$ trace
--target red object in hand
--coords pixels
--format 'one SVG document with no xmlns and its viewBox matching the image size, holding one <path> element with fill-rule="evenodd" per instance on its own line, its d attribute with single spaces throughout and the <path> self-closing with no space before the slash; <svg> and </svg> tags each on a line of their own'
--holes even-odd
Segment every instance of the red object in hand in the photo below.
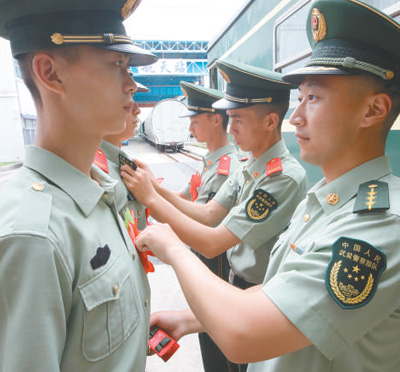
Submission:
<svg viewBox="0 0 400 372">
<path fill-rule="evenodd" d="M 157 326 L 153 326 L 153 327 L 150 331 L 148 344 L 151 349 L 160 357 L 166 362 L 168 361 L 180 346 L 177 342 L 164 331 Z"/>
<path fill-rule="evenodd" d="M 197 170 L 196 173 L 191 176 L 190 189 L 190 193 L 192 198 L 192 202 L 193 202 L 197 199 L 198 195 L 197 188 L 198 187 L 201 185 L 201 177 Z"/>
</svg>

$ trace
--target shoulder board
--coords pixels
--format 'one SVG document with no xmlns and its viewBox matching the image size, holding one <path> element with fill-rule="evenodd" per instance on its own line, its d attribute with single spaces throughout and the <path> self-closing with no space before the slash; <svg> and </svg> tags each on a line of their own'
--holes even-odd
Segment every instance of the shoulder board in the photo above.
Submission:
<svg viewBox="0 0 400 372">
<path fill-rule="evenodd" d="M 217 171 L 217 174 L 219 174 L 228 176 L 230 171 L 231 158 L 227 155 L 225 155 L 220 158 Z"/>
<path fill-rule="evenodd" d="M 283 171 L 282 162 L 281 163 L 281 158 L 273 158 L 275 159 L 271 159 L 267 164 L 266 169 L 266 176 L 269 176 L 276 173 L 281 172 Z"/>
<path fill-rule="evenodd" d="M 249 156 L 245 156 L 247 157 L 244 157 L 238 160 L 241 162 L 246 161 L 249 159 Z"/>
<path fill-rule="evenodd" d="M 107 158 L 107 157 L 102 150 L 98 149 L 95 157 L 94 164 L 100 168 L 102 170 L 107 173 L 109 173 Z"/>
<path fill-rule="evenodd" d="M 373 211 L 381 211 L 390 209 L 389 192 L 388 185 L 386 182 L 376 181 L 370 181 L 360 185 L 357 196 L 354 206 L 353 213 L 363 213 Z"/>
</svg>

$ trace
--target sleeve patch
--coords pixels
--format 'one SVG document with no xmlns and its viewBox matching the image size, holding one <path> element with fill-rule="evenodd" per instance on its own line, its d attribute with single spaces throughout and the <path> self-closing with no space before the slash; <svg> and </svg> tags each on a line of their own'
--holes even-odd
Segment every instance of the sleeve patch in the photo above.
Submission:
<svg viewBox="0 0 400 372">
<path fill-rule="evenodd" d="M 251 221 L 256 222 L 262 222 L 267 219 L 272 211 L 278 207 L 278 203 L 274 197 L 270 194 L 262 189 L 255 190 L 253 195 L 247 202 L 245 208 L 247 218 Z"/>
<path fill-rule="evenodd" d="M 328 291 L 337 304 L 344 309 L 349 309 L 358 308 L 368 303 L 373 297 L 377 288 L 380 276 L 386 268 L 386 256 L 384 252 L 369 243 L 359 240 L 344 237 L 340 237 L 332 246 L 332 257 L 327 269 L 326 274 L 325 281 Z"/>
</svg>

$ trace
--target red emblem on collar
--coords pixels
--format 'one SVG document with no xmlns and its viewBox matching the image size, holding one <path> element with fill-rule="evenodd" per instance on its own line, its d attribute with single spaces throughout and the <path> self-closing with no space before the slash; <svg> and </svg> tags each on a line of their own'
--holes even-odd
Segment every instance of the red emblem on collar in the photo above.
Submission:
<svg viewBox="0 0 400 372">
<path fill-rule="evenodd" d="M 231 158 L 229 156 L 225 155 L 220 158 L 218 166 L 217 174 L 225 175 L 228 176 L 230 171 Z"/>
<path fill-rule="evenodd" d="M 266 176 L 269 176 L 276 173 L 284 171 L 283 170 L 281 160 L 280 158 L 274 158 L 267 163 L 266 172 Z"/>
<path fill-rule="evenodd" d="M 96 165 L 105 172 L 108 173 L 109 173 L 107 158 L 105 154 L 99 149 L 98 149 L 95 157 L 94 164 Z"/>
</svg>

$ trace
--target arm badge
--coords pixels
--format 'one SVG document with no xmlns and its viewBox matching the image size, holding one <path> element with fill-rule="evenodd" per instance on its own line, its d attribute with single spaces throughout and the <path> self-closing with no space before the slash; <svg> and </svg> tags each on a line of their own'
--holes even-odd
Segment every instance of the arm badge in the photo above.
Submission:
<svg viewBox="0 0 400 372">
<path fill-rule="evenodd" d="M 344 309 L 349 309 L 361 307 L 368 303 L 374 295 L 379 281 L 380 276 L 386 268 L 386 255 L 381 250 L 366 242 L 359 240 L 344 237 L 340 237 L 332 246 L 332 257 L 327 269 L 326 274 L 325 281 L 328 291 L 337 304 Z"/>
<path fill-rule="evenodd" d="M 273 210 L 277 208 L 278 203 L 274 197 L 270 194 L 262 189 L 255 190 L 253 195 L 247 202 L 245 208 L 247 218 L 251 221 L 256 222 L 262 222 L 267 219 L 270 214 Z"/>
<path fill-rule="evenodd" d="M 376 181 L 370 181 L 365 183 L 364 183 L 359 186 L 358 194 L 354 206 L 353 213 L 362 213 L 372 211 L 381 211 L 386 210 L 390 208 L 389 196 L 388 185 L 386 182 Z"/>
</svg>

